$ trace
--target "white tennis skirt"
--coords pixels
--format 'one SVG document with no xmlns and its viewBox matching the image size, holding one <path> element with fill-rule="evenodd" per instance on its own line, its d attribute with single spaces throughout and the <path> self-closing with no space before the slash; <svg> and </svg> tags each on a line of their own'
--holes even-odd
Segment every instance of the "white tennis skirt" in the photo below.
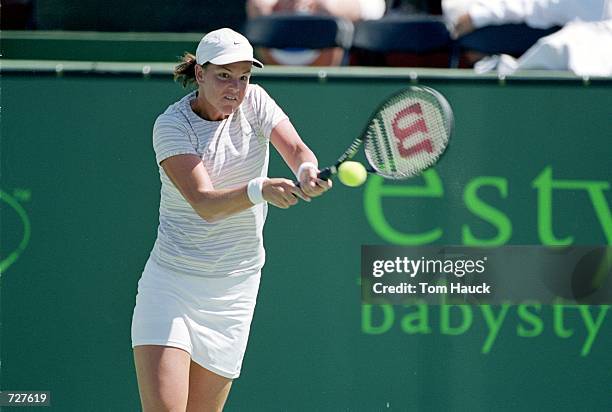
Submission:
<svg viewBox="0 0 612 412">
<path fill-rule="evenodd" d="M 238 276 L 209 278 L 174 273 L 162 267 L 151 258 L 147 262 L 139 282 L 131 329 L 132 347 L 143 345 L 160 345 L 180 348 L 188 352 L 192 360 L 207 369 L 224 377 L 233 379 L 239 376 L 246 348 L 260 281 L 260 272 Z"/>
</svg>

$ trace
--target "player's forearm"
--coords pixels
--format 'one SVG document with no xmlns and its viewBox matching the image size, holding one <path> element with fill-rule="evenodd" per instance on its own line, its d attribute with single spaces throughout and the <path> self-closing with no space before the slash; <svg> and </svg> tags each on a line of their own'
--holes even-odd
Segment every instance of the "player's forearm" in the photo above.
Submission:
<svg viewBox="0 0 612 412">
<path fill-rule="evenodd" d="M 213 223 L 245 210 L 253 206 L 247 194 L 247 190 L 246 185 L 230 189 L 211 190 L 199 191 L 191 196 L 188 200 L 191 205 L 198 215 L 208 222 Z"/>
<path fill-rule="evenodd" d="M 273 144 L 283 158 L 285 162 L 291 169 L 295 174 L 303 162 L 310 162 L 317 165 L 317 158 L 301 139 L 299 135 L 289 120 L 290 119 L 286 119 L 278 124 L 272 131 L 270 139 Z"/>
<path fill-rule="evenodd" d="M 317 159 L 313 152 L 304 144 L 297 147 L 291 159 L 288 163 L 293 172 L 297 173 L 298 169 L 302 164 L 307 162 L 315 165 L 315 166 L 319 165 Z"/>
</svg>

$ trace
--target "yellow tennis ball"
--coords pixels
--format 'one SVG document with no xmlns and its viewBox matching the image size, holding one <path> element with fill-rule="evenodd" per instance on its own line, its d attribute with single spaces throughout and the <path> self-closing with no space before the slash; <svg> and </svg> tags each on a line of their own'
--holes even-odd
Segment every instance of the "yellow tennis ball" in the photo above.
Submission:
<svg viewBox="0 0 612 412">
<path fill-rule="evenodd" d="M 366 181 L 367 177 L 367 172 L 365 168 L 361 163 L 353 161 L 346 161 L 341 164 L 338 169 L 338 177 L 341 182 L 345 185 L 351 187 L 356 187 L 362 185 Z"/>
</svg>

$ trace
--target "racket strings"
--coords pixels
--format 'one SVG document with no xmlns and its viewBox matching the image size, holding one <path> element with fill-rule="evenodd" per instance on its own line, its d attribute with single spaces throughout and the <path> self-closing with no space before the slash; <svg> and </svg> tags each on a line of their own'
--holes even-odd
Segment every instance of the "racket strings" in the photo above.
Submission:
<svg viewBox="0 0 612 412">
<path fill-rule="evenodd" d="M 390 145 L 390 140 L 386 134 L 385 130 L 380 121 L 375 119 L 372 125 L 372 129 L 368 131 L 368 137 L 366 141 L 366 152 L 371 152 L 374 161 L 372 165 L 376 170 L 384 170 L 392 173 L 397 172 L 395 164 L 395 161 L 392 149 Z"/>
</svg>

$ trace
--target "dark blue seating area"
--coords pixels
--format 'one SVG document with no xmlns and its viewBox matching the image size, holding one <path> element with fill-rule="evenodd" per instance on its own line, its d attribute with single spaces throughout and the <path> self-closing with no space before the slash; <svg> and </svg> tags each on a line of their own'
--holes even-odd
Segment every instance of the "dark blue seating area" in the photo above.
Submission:
<svg viewBox="0 0 612 412">
<path fill-rule="evenodd" d="M 551 34 L 560 29 L 560 27 L 554 27 L 547 29 L 542 29 L 532 28 L 524 24 L 508 24 L 497 26 L 489 26 L 478 29 L 464 36 L 457 40 L 457 44 L 459 48 L 477 51 L 486 54 L 498 54 L 502 53 L 511 55 L 517 57 L 521 55 L 535 43 L 539 38 Z"/>
<path fill-rule="evenodd" d="M 141 32 L 187 32 L 202 33 L 225 25 L 243 32 L 256 47 L 272 49 L 336 49 L 340 58 L 327 59 L 335 64 L 370 66 L 449 67 L 469 67 L 479 56 L 504 53 L 519 57 L 540 38 L 556 31 L 560 28 L 536 29 L 523 24 L 510 24 L 480 28 L 458 39 L 452 39 L 444 19 L 439 14 L 420 14 L 441 12 L 431 7 L 432 2 L 424 0 L 417 2 L 413 12 L 393 7 L 394 1 L 387 2 L 387 14 L 381 19 L 353 23 L 344 19 L 330 16 L 291 14 L 275 14 L 247 20 L 243 0 L 210 0 L 205 7 L 195 7 L 192 0 L 181 0 L 174 2 L 150 0 L 146 3 L 92 0 L 90 8 L 75 0 L 51 0 L 44 2 L 29 0 L 3 0 L 2 28 L 6 30 L 59 30 Z M 329 64 L 321 60 L 318 64 Z M 145 12 L 147 19 L 141 18 Z"/>
<path fill-rule="evenodd" d="M 558 27 L 547 29 L 535 29 L 522 24 L 515 24 L 484 27 L 453 41 L 442 16 L 414 14 L 412 15 L 390 14 L 379 20 L 362 21 L 354 25 L 346 20 L 324 16 L 282 15 L 274 15 L 257 18 L 246 23 L 245 30 L 246 35 L 254 45 L 272 48 L 285 48 L 298 47 L 316 49 L 322 49 L 328 47 L 339 47 L 350 51 L 350 65 L 391 66 L 460 67 L 466 66 L 461 57 L 464 52 L 475 51 L 484 54 L 498 54 L 502 53 L 518 56 L 522 54 L 540 38 L 556 31 Z"/>
<path fill-rule="evenodd" d="M 390 15 L 378 20 L 363 21 L 356 25 L 353 47 L 365 50 L 382 53 L 395 52 L 427 53 L 433 50 L 448 48 L 451 42 L 450 35 L 442 18 L 438 16 L 417 15 L 413 16 Z"/>
<path fill-rule="evenodd" d="M 281 48 L 301 48 L 320 49 L 332 47 L 340 47 L 347 50 L 351 48 L 354 34 L 354 28 L 352 23 L 345 19 L 329 16 L 297 15 L 276 14 L 276 15 L 263 16 L 247 21 L 244 31 L 245 35 L 254 46 Z"/>
</svg>

